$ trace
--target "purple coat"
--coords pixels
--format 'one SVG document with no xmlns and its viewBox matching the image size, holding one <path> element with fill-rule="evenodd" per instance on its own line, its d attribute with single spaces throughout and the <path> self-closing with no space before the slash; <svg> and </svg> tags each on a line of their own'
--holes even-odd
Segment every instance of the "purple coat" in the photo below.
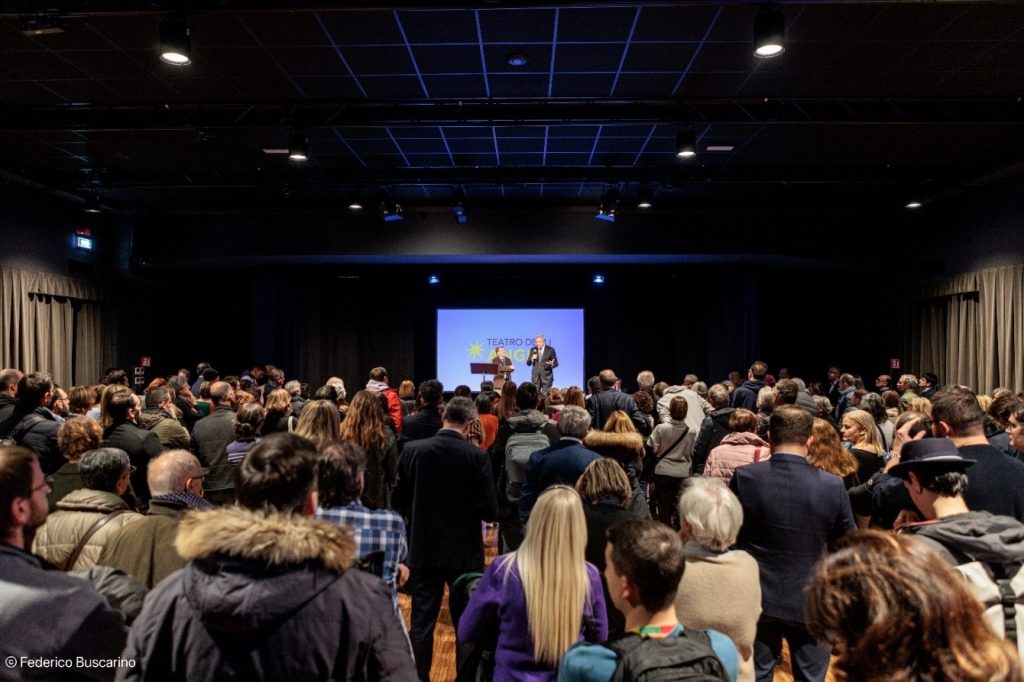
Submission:
<svg viewBox="0 0 1024 682">
<path fill-rule="evenodd" d="M 553 682 L 557 676 L 557 671 L 534 662 L 534 651 L 529 629 L 525 596 L 516 566 L 512 568 L 505 586 L 505 571 L 500 569 L 507 558 L 499 556 L 485 571 L 481 580 L 459 621 L 458 638 L 460 643 L 476 641 L 485 635 L 491 622 L 496 618 L 499 622 L 499 632 L 496 653 L 494 682 L 512 681 L 521 682 Z M 588 562 L 586 566 L 590 584 L 590 598 L 585 604 L 579 641 L 598 643 L 607 639 L 608 629 L 604 596 L 599 570 Z"/>
</svg>

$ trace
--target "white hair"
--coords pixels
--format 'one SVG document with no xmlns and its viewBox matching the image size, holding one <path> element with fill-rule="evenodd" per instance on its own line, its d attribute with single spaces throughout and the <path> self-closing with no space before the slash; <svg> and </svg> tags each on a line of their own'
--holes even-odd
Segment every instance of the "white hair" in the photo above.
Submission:
<svg viewBox="0 0 1024 682">
<path fill-rule="evenodd" d="M 689 525 L 691 538 L 706 549 L 717 552 L 724 552 L 735 542 L 743 522 L 743 511 L 738 499 L 725 485 L 721 479 L 704 477 L 691 477 L 679 500 L 678 507 L 680 519 Z"/>
<path fill-rule="evenodd" d="M 759 411 L 766 411 L 774 405 L 773 388 L 766 385 L 759 390 L 756 401 L 756 406 Z"/>
</svg>

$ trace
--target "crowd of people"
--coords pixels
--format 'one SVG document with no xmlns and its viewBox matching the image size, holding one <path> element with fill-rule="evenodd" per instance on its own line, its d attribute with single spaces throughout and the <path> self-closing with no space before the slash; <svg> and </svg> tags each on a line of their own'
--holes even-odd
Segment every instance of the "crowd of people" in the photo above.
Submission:
<svg viewBox="0 0 1024 682">
<path fill-rule="evenodd" d="M 436 626 L 446 593 L 456 634 L 458 678 L 526 681 L 673 679 L 771 680 L 786 641 L 795 679 L 823 680 L 830 668 L 842 678 L 872 680 L 1024 680 L 1024 412 L 1024 396 L 1004 387 L 983 395 L 930 374 L 877 377 L 870 391 L 862 378 L 832 366 L 822 381 L 808 382 L 759 361 L 715 384 L 691 374 L 671 385 L 642 370 L 631 394 L 613 369 L 602 370 L 582 387 L 488 382 L 447 393 L 439 380 L 392 382 L 385 367 L 370 369 L 364 386 L 350 395 L 340 377 L 330 377 L 316 390 L 269 365 L 225 377 L 206 363 L 133 389 L 124 370 L 110 369 L 97 385 L 61 389 L 47 373 L 0 370 L 0 639 L 9 679 L 276 679 L 431 680 Z M 483 535 L 496 523 L 499 555 L 487 563 Z M 409 594 L 410 619 L 403 619 L 399 593 Z"/>
</svg>

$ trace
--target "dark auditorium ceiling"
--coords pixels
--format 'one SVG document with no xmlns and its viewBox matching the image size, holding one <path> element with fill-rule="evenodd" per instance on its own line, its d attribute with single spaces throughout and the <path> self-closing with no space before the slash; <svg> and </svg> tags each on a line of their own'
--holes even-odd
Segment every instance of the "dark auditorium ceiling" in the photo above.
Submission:
<svg viewBox="0 0 1024 682">
<path fill-rule="evenodd" d="M 105 207 L 116 210 L 215 210 L 271 206 L 283 196 L 299 197 L 310 206 L 338 210 L 356 189 L 371 200 L 384 189 L 405 205 L 445 205 L 458 185 L 469 202 L 583 204 L 596 202 L 613 186 L 630 202 L 644 188 L 663 204 L 721 207 L 843 206 L 900 207 L 909 199 L 933 200 L 1022 171 L 1024 158 L 1024 2 L 783 2 L 787 51 L 772 60 L 752 56 L 754 16 L 768 8 L 756 2 L 402 2 L 146 2 L 92 0 L 0 3 L 0 178 L 60 191 L 69 200 L 97 190 Z M 191 29 L 191 66 L 163 64 L 156 53 L 161 20 L 180 9 Z M 304 165 L 264 150 L 286 150 L 293 127 L 308 136 L 309 159 Z M 676 158 L 676 132 L 689 124 L 697 137 L 697 157 Z M 28 37 L 22 29 L 53 24 L 61 31 Z"/>
</svg>

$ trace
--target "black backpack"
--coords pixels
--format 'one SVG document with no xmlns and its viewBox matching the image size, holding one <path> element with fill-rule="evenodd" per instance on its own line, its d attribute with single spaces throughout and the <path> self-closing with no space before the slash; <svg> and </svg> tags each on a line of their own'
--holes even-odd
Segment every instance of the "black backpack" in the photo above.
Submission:
<svg viewBox="0 0 1024 682">
<path fill-rule="evenodd" d="M 618 654 L 619 661 L 609 682 L 666 682 L 679 680 L 709 682 L 729 679 L 720 660 L 716 656 L 706 631 L 688 629 L 675 636 L 656 639 L 643 637 L 634 633 L 629 633 L 604 644 Z"/>
</svg>

